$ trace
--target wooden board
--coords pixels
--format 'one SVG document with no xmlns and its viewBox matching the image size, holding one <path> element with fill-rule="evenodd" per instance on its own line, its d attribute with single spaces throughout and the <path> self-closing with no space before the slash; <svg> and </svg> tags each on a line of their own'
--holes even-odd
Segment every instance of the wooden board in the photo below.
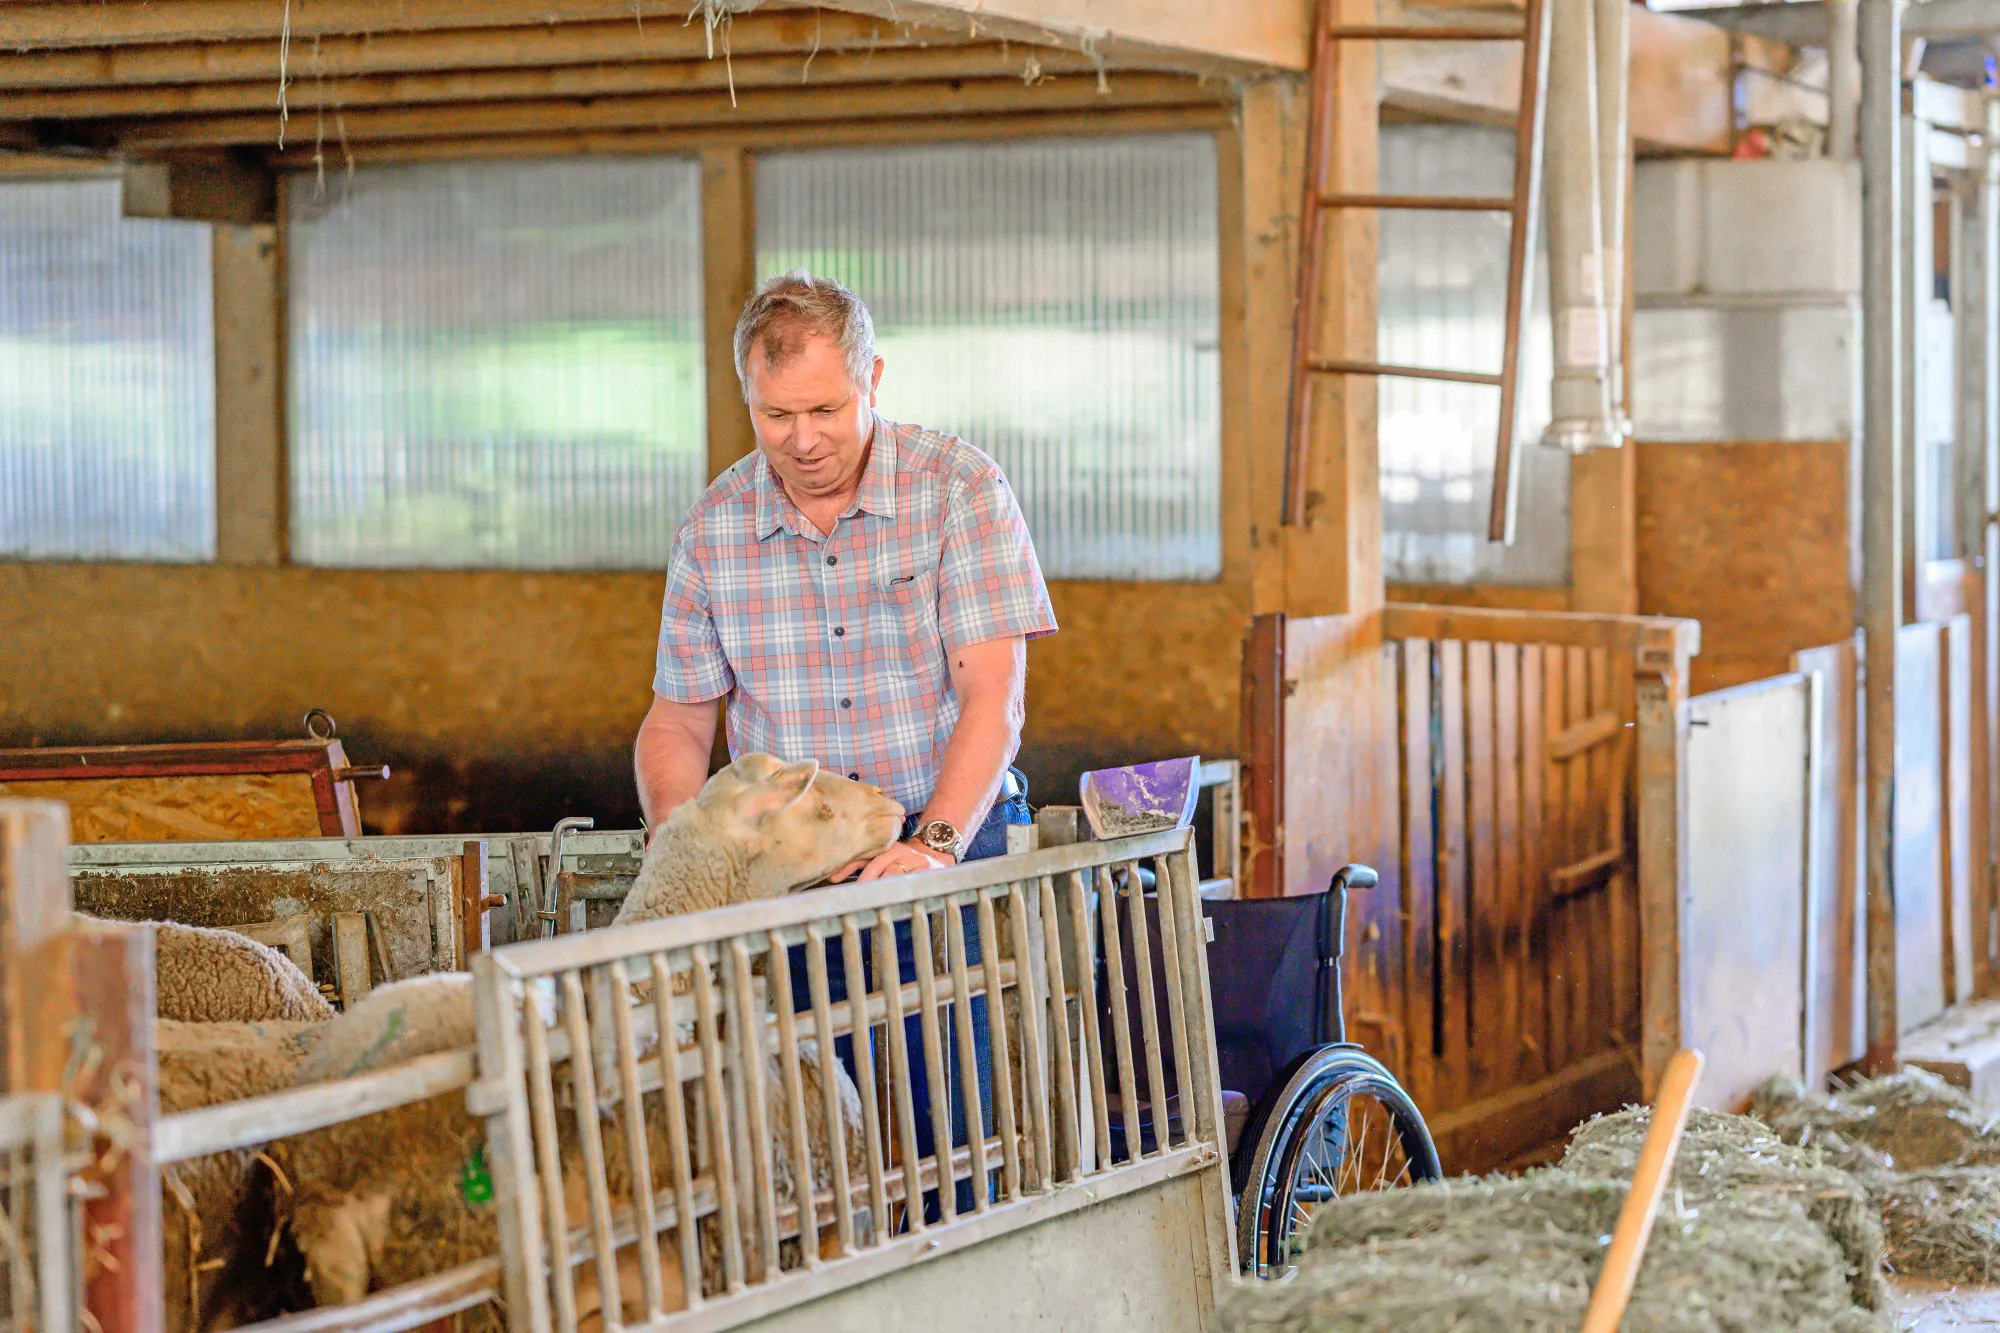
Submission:
<svg viewBox="0 0 2000 1333">
<path fill-rule="evenodd" d="M 1948 970 L 1946 989 L 1948 1004 L 1969 1002 L 1975 994 L 1976 942 L 1974 907 L 1975 858 L 1973 764 L 1973 634 L 1969 616 L 1958 613 L 1943 625 L 1942 697 L 1945 704 L 1942 737 L 1945 779 L 1943 789 L 1945 871 L 1943 884 Z"/>
<path fill-rule="evenodd" d="M 1639 608 L 1644 614 L 1692 617 L 1702 621 L 1702 654 L 1693 662 L 1693 688 L 1700 692 L 1788 671 L 1791 653 L 1839 640 L 1855 625 L 1849 534 L 1849 445 L 1839 442 L 1638 443 L 1636 484 Z M 1784 541 L 1771 541 L 1772 515 L 1783 515 Z"/>
<path fill-rule="evenodd" d="M 1865 946 L 1866 912 L 1860 849 L 1859 807 L 1862 731 L 1860 725 L 1856 643 L 1850 639 L 1795 654 L 1795 670 L 1821 679 L 1820 762 L 1816 771 L 1813 872 L 1807 899 L 1807 985 L 1813 1004 L 1805 1019 L 1804 1078 L 1815 1085 L 1829 1073 L 1865 1055 Z"/>
<path fill-rule="evenodd" d="M 1896 641 L 1896 728 L 1894 872 L 1896 924 L 1896 982 L 1898 1030 L 1907 1031 L 1936 1017 L 1946 1006 L 1945 947 L 1946 943 L 1944 805 L 1945 758 L 1941 743 L 1944 734 L 1943 649 L 1941 626 L 1920 622 L 1899 628 Z"/>
<path fill-rule="evenodd" d="M 1805 676 L 1794 673 L 1689 701 L 1687 888 L 1680 921 L 1682 1045 L 1702 1050 L 1708 1059 L 1696 1098 L 1705 1106 L 1734 1112 L 1760 1083 L 1774 1075 L 1798 1076 L 1802 1067 L 1804 927 L 1809 687 Z"/>
<path fill-rule="evenodd" d="M 323 833 L 309 774 L 285 773 L 0 782 L 0 796 L 61 801 L 71 809 L 72 840 L 81 843 L 108 842 L 187 841 L 313 837 Z"/>
</svg>

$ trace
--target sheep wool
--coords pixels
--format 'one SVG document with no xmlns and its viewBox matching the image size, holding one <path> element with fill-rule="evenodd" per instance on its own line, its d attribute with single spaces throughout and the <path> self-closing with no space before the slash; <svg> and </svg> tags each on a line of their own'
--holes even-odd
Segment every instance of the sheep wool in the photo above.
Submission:
<svg viewBox="0 0 2000 1333">
<path fill-rule="evenodd" d="M 277 1222 L 270 1202 L 275 1180 L 253 1147 L 170 1164 L 162 1172 L 162 1198 L 165 1328 L 171 1333 L 249 1323 L 274 1315 L 291 1304 L 287 1270 L 264 1265 Z M 164 1019 L 156 1026 L 161 1111 L 169 1115 L 278 1092 L 290 1086 L 320 1024 L 301 1022 L 186 1022 Z"/>
<path fill-rule="evenodd" d="M 232 931 L 161 921 L 148 923 L 155 936 L 156 1007 L 159 1018 L 187 1022 L 317 1022 L 330 1019 L 335 1011 L 286 954 Z"/>
</svg>

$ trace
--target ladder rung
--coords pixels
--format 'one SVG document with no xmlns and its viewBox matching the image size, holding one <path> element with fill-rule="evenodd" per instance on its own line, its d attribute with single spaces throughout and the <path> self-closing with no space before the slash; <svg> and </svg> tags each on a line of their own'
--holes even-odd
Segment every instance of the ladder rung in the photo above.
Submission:
<svg viewBox="0 0 2000 1333">
<path fill-rule="evenodd" d="M 1329 374 L 1386 376 L 1471 384 L 1496 387 L 1502 384 L 1502 375 L 1380 363 L 1315 358 L 1308 363 L 1315 373 Z"/>
<path fill-rule="evenodd" d="M 1457 25 L 1443 26 L 1403 25 L 1342 25 L 1326 29 L 1326 35 L 1331 39 L 1378 40 L 1495 41 L 1519 41 L 1524 39 L 1525 31 L 1522 27 L 1493 28 Z"/>
<path fill-rule="evenodd" d="M 1323 206 L 1335 208 L 1493 212 L 1513 212 L 1514 201 L 1507 197 L 1450 196 L 1438 195 L 1396 195 L 1328 193 L 1320 196 L 1319 203 Z"/>
</svg>

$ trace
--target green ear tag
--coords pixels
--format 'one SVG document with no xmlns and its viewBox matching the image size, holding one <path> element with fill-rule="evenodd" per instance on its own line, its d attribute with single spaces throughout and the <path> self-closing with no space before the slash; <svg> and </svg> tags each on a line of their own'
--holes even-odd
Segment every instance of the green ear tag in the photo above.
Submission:
<svg viewBox="0 0 2000 1333">
<path fill-rule="evenodd" d="M 493 1193 L 493 1182 L 484 1157 L 484 1144 L 475 1147 L 462 1168 L 461 1181 L 461 1191 L 466 1203 L 474 1205 L 483 1204 L 491 1200 Z"/>
</svg>

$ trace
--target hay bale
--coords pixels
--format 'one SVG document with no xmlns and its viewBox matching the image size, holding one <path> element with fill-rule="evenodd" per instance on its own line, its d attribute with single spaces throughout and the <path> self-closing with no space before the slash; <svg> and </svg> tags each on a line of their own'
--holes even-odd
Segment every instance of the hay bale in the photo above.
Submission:
<svg viewBox="0 0 2000 1333">
<path fill-rule="evenodd" d="M 1794 1203 L 1841 1249 L 1855 1303 L 1874 1309 L 1885 1308 L 1888 1297 L 1882 1275 L 1886 1246 L 1873 1199 L 1865 1184 L 1817 1149 L 1789 1144 L 1759 1120 L 1695 1108 L 1690 1116 L 1668 1188 L 1687 1206 L 1724 1205 L 1732 1209 L 1762 1195 L 1777 1195 Z M 1586 1177 L 1629 1181 L 1650 1120 L 1650 1108 L 1636 1108 L 1590 1120 L 1576 1131 L 1560 1164 L 1562 1169 Z"/>
<path fill-rule="evenodd" d="M 1834 1150 L 1847 1152 L 1857 1169 L 1871 1166 L 1884 1170 L 1912 1171 L 1951 1166 L 2000 1166 L 2000 1119 L 1980 1111 L 1967 1093 L 1926 1070 L 1912 1068 L 1860 1082 L 1833 1094 L 1809 1090 L 1795 1082 L 1773 1079 L 1754 1096 L 1750 1112 L 1790 1142 L 1809 1146 L 1831 1137 Z"/>
<path fill-rule="evenodd" d="M 1569 1332 L 1579 1325 L 1626 1191 L 1624 1181 L 1592 1180 L 1558 1168 L 1515 1178 L 1463 1179 L 1354 1197 L 1320 1209 L 1299 1269 L 1282 1283 L 1247 1283 L 1232 1291 L 1217 1314 L 1223 1333 L 1356 1333 L 1368 1330 Z M 1854 1333 L 1886 1327 L 1878 1316 L 1854 1306 L 1844 1251 L 1785 1192 L 1755 1191 L 1740 1202 L 1677 1206 L 1671 1197 L 1656 1226 L 1623 1328 L 1677 1333 L 1793 1329 Z"/>
<path fill-rule="evenodd" d="M 1989 1167 L 1952 1167 L 1888 1175 L 1873 1182 L 1893 1269 L 1902 1274 L 1958 1283 L 2000 1284 L 2000 1169 Z"/>
</svg>

